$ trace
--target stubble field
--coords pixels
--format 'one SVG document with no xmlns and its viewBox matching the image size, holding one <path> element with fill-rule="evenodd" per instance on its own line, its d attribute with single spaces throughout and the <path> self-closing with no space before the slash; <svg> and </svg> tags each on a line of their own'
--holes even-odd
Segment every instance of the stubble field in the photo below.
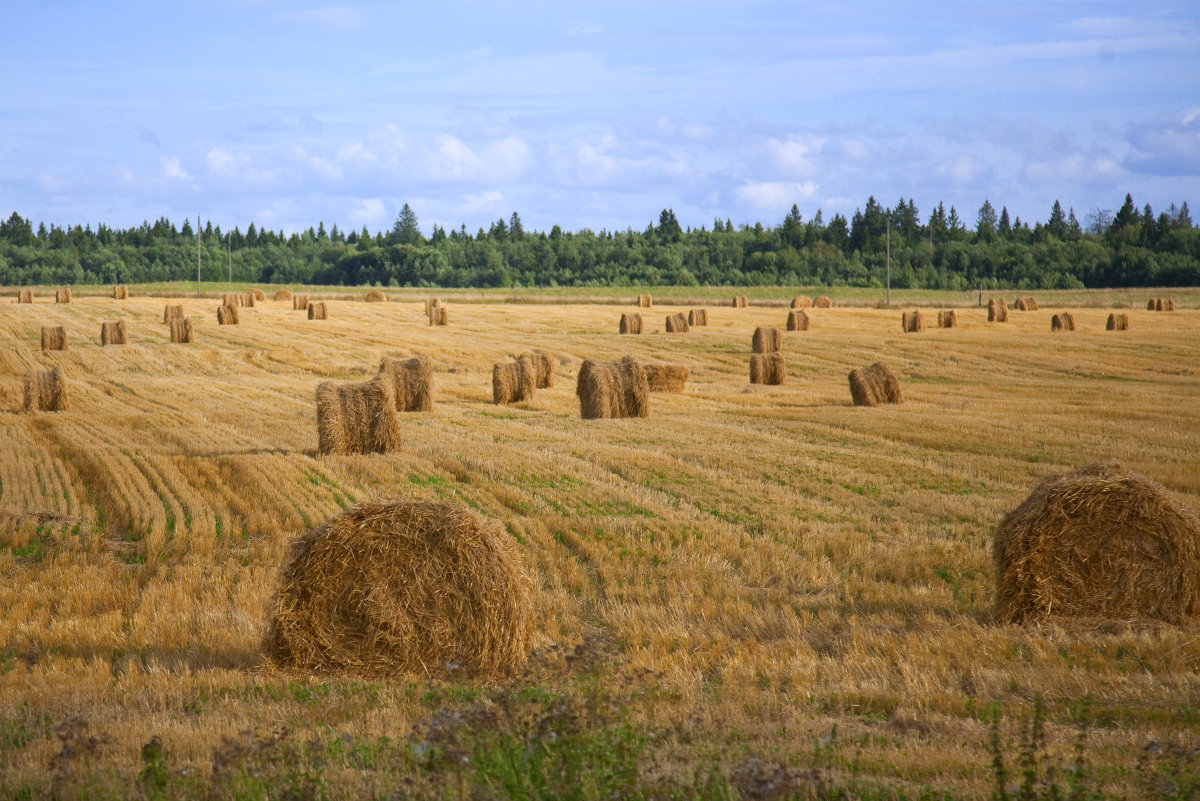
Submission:
<svg viewBox="0 0 1200 801">
<path fill-rule="evenodd" d="M 1200 310 L 1130 311 L 1131 331 L 1105 332 L 1105 308 L 1075 307 L 1078 332 L 1050 333 L 1051 304 L 989 325 L 985 309 L 958 307 L 959 328 L 901 334 L 900 307 L 811 309 L 812 330 L 783 333 L 788 382 L 775 388 L 748 385 L 749 340 L 756 325 L 785 326 L 785 308 L 708 306 L 710 324 L 685 334 L 661 334 L 674 305 L 641 309 L 649 334 L 618 336 L 619 306 L 449 301 L 449 326 L 429 327 L 416 296 L 383 304 L 331 299 L 325 322 L 271 300 L 242 311 L 240 326 L 217 326 L 215 298 L 177 297 L 196 326 L 196 344 L 170 344 L 160 297 L 81 297 L 59 306 L 42 297 L 35 305 L 0 303 L 0 793 L 30 797 L 205 792 L 214 797 L 268 797 L 283 779 L 254 796 L 254 776 L 286 776 L 305 792 L 341 797 L 506 792 L 463 765 L 486 763 L 479 743 L 489 725 L 531 753 L 555 748 L 512 710 L 518 702 L 595 735 L 594 742 L 631 757 L 637 792 L 703 793 L 717 784 L 749 798 L 770 781 L 801 796 L 833 791 L 917 796 L 923 787 L 971 798 L 994 790 L 992 719 L 1010 763 L 1019 756 L 1019 723 L 1044 707 L 1048 764 L 1071 765 L 1078 721 L 1087 720 L 1083 753 L 1091 782 L 1132 795 L 1151 795 L 1162 776 L 1200 765 L 1189 745 L 1200 741 L 1200 628 L 1143 622 L 1095 621 L 1022 628 L 993 623 L 992 529 L 1044 475 L 1111 458 L 1162 483 L 1200 511 Z M 263 662 L 259 646 L 278 569 L 291 539 L 356 501 L 401 495 L 460 499 L 517 537 L 534 582 L 535 657 L 525 672 L 495 687 L 409 676 L 390 681 L 282 673 Z M 435 411 L 402 414 L 403 452 L 383 456 L 318 456 L 313 392 L 321 380 L 365 380 L 385 355 L 434 358 Z M 652 395 L 650 419 L 581 421 L 573 383 L 581 359 L 625 356 L 689 366 L 687 392 Z M 491 405 L 491 365 L 536 347 L 556 356 L 557 382 L 528 403 Z M 895 407 L 851 407 L 846 372 L 880 359 L 899 375 L 906 401 Z M 70 411 L 19 413 L 26 369 L 61 365 L 70 380 Z M 100 348 L 100 322 L 125 319 L 130 345 Z M 43 354 L 39 327 L 64 324 L 71 349 Z M 160 741 L 164 779 L 147 784 L 145 744 Z M 428 742 L 468 757 L 455 763 L 423 753 Z"/>
</svg>

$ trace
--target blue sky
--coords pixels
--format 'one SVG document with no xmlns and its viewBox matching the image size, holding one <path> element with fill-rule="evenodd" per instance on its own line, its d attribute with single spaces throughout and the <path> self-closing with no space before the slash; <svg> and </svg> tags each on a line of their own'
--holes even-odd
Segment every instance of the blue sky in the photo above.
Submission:
<svg viewBox="0 0 1200 801">
<path fill-rule="evenodd" d="M 871 194 L 887 205 L 912 197 L 923 219 L 942 200 L 971 225 L 984 199 L 1026 220 L 1045 220 L 1055 198 L 1084 218 L 1091 209 L 1117 209 L 1128 191 L 1140 206 L 1200 201 L 1200 3 L 1166 0 L 1141 8 L 1129 3 L 1084 2 L 632 3 L 349 3 L 339 6 L 258 0 L 158 3 L 7 0 L 0 35 L 0 214 L 17 211 L 36 221 L 128 227 L 163 216 L 294 231 L 317 224 L 387 229 L 407 201 L 427 234 L 432 223 L 475 230 L 517 210 L 527 228 L 642 229 L 670 206 L 685 226 L 711 226 L 713 218 L 775 224 L 795 202 L 807 220 L 819 209 L 851 215 Z"/>
</svg>

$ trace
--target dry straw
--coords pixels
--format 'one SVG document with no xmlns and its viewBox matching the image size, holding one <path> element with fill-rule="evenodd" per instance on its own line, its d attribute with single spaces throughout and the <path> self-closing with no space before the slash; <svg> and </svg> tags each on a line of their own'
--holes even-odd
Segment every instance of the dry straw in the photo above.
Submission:
<svg viewBox="0 0 1200 801">
<path fill-rule="evenodd" d="M 307 310 L 309 303 L 309 296 L 306 294 L 297 294 L 292 297 L 293 305 L 293 310 Z"/>
<path fill-rule="evenodd" d="M 810 318 L 805 310 L 798 308 L 794 308 L 789 311 L 786 327 L 787 331 L 807 331 L 810 327 Z"/>
<path fill-rule="evenodd" d="M 1076 324 L 1073 313 L 1064 311 L 1059 315 L 1062 319 L 1067 331 L 1076 331 Z"/>
<path fill-rule="evenodd" d="M 1163 298 L 1152 298 L 1148 301 L 1147 308 L 1148 311 L 1163 311 Z"/>
<path fill-rule="evenodd" d="M 261 289 L 255 288 L 250 290 L 250 294 L 253 298 L 256 303 L 260 301 L 266 301 L 266 295 Z"/>
<path fill-rule="evenodd" d="M 902 313 L 902 330 L 907 333 L 922 332 L 925 330 L 925 325 L 924 318 L 921 312 L 916 310 Z"/>
<path fill-rule="evenodd" d="M 1038 306 L 1036 300 L 1030 296 L 1026 296 L 1017 299 L 1014 305 L 1016 310 L 1025 311 L 1038 311 Z"/>
<path fill-rule="evenodd" d="M 641 315 L 636 313 L 622 313 L 619 326 L 619 333 L 624 334 L 641 334 L 643 331 L 643 321 Z"/>
<path fill-rule="evenodd" d="M 318 452 L 322 454 L 361 454 L 386 453 L 398 450 L 401 444 L 401 433 L 396 412 L 394 387 L 389 377 L 384 373 L 367 381 L 355 383 L 323 382 L 318 385 L 316 392 L 318 439 Z"/>
<path fill-rule="evenodd" d="M 957 315 L 955 310 L 944 310 L 938 312 L 938 326 L 941 328 L 950 328 L 957 327 Z"/>
<path fill-rule="evenodd" d="M 434 326 L 446 326 L 448 323 L 448 309 L 444 306 L 439 305 L 431 307 L 429 315 L 429 325 Z"/>
<path fill-rule="evenodd" d="M 431 411 L 433 407 L 433 367 L 431 358 L 427 355 L 422 354 L 408 359 L 382 358 L 377 374 L 386 376 L 393 388 L 396 411 Z"/>
<path fill-rule="evenodd" d="M 32 290 L 28 289 L 22 289 L 18 291 L 17 298 L 17 303 L 32 304 L 33 302 L 33 297 Z"/>
<path fill-rule="evenodd" d="M 1116 330 L 1121 331 L 1128 330 L 1129 326 L 1129 319 L 1127 313 L 1110 313 L 1106 323 L 1106 330 Z"/>
<path fill-rule="evenodd" d="M 442 305 L 440 299 L 436 298 L 428 298 L 424 300 L 424 311 L 427 316 L 429 316 L 432 309 L 440 307 Z"/>
<path fill-rule="evenodd" d="M 113 299 L 122 300 L 128 299 L 129 295 L 129 291 L 127 285 L 117 285 L 113 287 Z"/>
<path fill-rule="evenodd" d="M 1008 318 L 1008 309 L 1005 299 L 989 299 L 988 306 L 988 322 L 1007 322 Z"/>
<path fill-rule="evenodd" d="M 163 323 L 168 325 L 174 321 L 184 319 L 184 311 L 182 305 L 168 305 L 164 305 Z"/>
<path fill-rule="evenodd" d="M 685 390 L 687 380 L 689 376 L 689 370 L 686 366 L 661 363 L 649 363 L 644 366 L 649 392 L 681 393 Z"/>
<path fill-rule="evenodd" d="M 902 397 L 899 381 L 889 368 L 880 361 L 863 368 L 851 370 L 849 374 L 849 384 L 854 406 L 874 406 L 884 403 L 902 403 Z"/>
<path fill-rule="evenodd" d="M 1040 482 L 1024 502 L 1004 518 L 995 530 L 993 554 L 997 586 L 997 615 L 1002 622 L 1023 623 L 1054 616 L 1129 620 L 1147 618 L 1179 623 L 1200 617 L 1200 522 L 1193 513 L 1175 500 L 1161 485 L 1114 462 L 1090 464 L 1070 473 L 1051 476 Z"/>
<path fill-rule="evenodd" d="M 746 296 L 734 296 L 732 299 L 732 307 L 737 308 L 744 308 L 748 306 L 748 300 Z"/>
<path fill-rule="evenodd" d="M 357 504 L 293 541 L 282 570 L 263 645 L 267 656 L 281 667 L 319 673 L 345 673 L 384 677 L 407 675 L 485 679 L 511 672 L 528 658 L 533 628 L 530 582 L 517 543 L 497 521 L 484 519 L 457 502 L 397 499 Z"/>
<path fill-rule="evenodd" d="M 672 315 L 667 316 L 665 323 L 667 333 L 685 333 L 689 332 L 689 325 L 686 317 L 681 313 L 677 313 Z"/>
<path fill-rule="evenodd" d="M 813 300 L 813 306 L 816 308 L 832 308 L 833 304 L 831 299 L 826 296 L 819 296 Z"/>
<path fill-rule="evenodd" d="M 55 302 L 61 304 L 72 303 L 72 293 L 71 288 L 67 287 L 56 290 Z"/>
<path fill-rule="evenodd" d="M 366 293 L 365 302 L 387 302 L 387 297 L 383 292 L 377 289 L 373 289 Z"/>
<path fill-rule="evenodd" d="M 749 372 L 750 384 L 781 385 L 786 382 L 786 364 L 781 354 L 776 352 L 756 353 L 750 357 Z"/>
<path fill-rule="evenodd" d="M 1166 298 L 1164 302 L 1164 311 L 1172 312 L 1175 311 L 1175 301 L 1171 298 Z"/>
<path fill-rule="evenodd" d="M 544 351 L 535 351 L 525 355 L 528 355 L 533 365 L 534 377 L 534 383 L 536 388 L 552 388 L 554 377 L 554 365 L 552 357 Z"/>
<path fill-rule="evenodd" d="M 691 309 L 688 314 L 688 322 L 689 326 L 708 326 L 707 309 Z"/>
<path fill-rule="evenodd" d="M 272 298 L 276 301 L 288 301 L 293 299 L 292 293 L 286 289 L 277 290 Z"/>
<path fill-rule="evenodd" d="M 253 292 L 248 292 L 241 296 L 242 305 L 248 308 L 252 308 L 255 306 L 258 299 Z"/>
<path fill-rule="evenodd" d="M 227 306 L 232 306 L 236 307 L 244 305 L 244 300 L 245 296 L 240 293 L 234 293 L 224 293 L 222 300 L 222 305 Z"/>
<path fill-rule="evenodd" d="M 652 307 L 653 301 L 651 294 L 639 294 L 637 304 L 639 308 L 648 308 Z"/>
<path fill-rule="evenodd" d="M 217 309 L 217 318 L 219 325 L 233 325 L 240 324 L 238 306 L 222 305 Z"/>
<path fill-rule="evenodd" d="M 308 304 L 307 308 L 308 320 L 324 320 L 328 319 L 328 311 L 326 302 L 322 301 L 318 302 L 312 302 Z"/>
<path fill-rule="evenodd" d="M 776 352 L 780 350 L 782 345 L 782 335 L 778 328 L 770 327 L 757 327 L 752 336 L 752 352 L 758 354 Z"/>
<path fill-rule="evenodd" d="M 791 301 L 791 309 L 801 309 L 810 308 L 812 305 L 812 300 L 806 296 L 803 295 L 797 296 Z"/>
<path fill-rule="evenodd" d="M 522 354 L 514 362 L 493 364 L 493 404 L 504 404 L 532 400 L 534 395 L 535 381 L 535 369 L 530 354 Z"/>
<path fill-rule="evenodd" d="M 23 381 L 23 410 L 28 411 L 66 411 L 68 407 L 68 393 L 65 374 L 60 366 L 50 370 L 30 370 L 25 373 Z"/>
<path fill-rule="evenodd" d="M 194 342 L 194 332 L 192 322 L 186 318 L 173 320 L 170 323 L 170 338 L 172 343 L 190 343 Z"/>
<path fill-rule="evenodd" d="M 100 337 L 100 343 L 102 346 L 127 344 L 125 320 L 119 320 L 115 322 L 102 322 Z"/>
<path fill-rule="evenodd" d="M 61 326 L 43 326 L 41 329 L 41 350 L 45 351 L 58 350 L 64 350 L 68 349 L 65 327 Z"/>
<path fill-rule="evenodd" d="M 649 417 L 649 390 L 646 372 L 642 366 L 631 357 L 627 356 L 617 361 L 605 362 L 584 361 L 578 375 L 576 392 L 580 402 L 582 419 Z"/>
</svg>

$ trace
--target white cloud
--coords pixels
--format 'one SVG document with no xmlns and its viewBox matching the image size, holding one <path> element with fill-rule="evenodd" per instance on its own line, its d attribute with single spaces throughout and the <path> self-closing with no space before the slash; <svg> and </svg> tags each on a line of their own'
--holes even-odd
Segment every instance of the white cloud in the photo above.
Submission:
<svg viewBox="0 0 1200 801">
<path fill-rule="evenodd" d="M 367 21 L 366 16 L 361 9 L 344 6 L 332 6 L 328 7 L 282 14 L 282 19 L 289 22 L 319 29 L 323 31 L 334 30 L 344 32 L 354 32 L 362 30 L 366 27 Z"/>
<path fill-rule="evenodd" d="M 777 168 L 786 175 L 796 177 L 812 175 L 814 167 L 814 157 L 819 155 L 825 139 L 807 134 L 794 134 L 785 141 L 770 139 L 767 144 L 767 149 Z"/>
<path fill-rule="evenodd" d="M 1073 154 L 1054 161 L 1033 162 L 1027 165 L 1025 172 L 1028 179 L 1035 184 L 1054 184 L 1058 183 L 1089 184 L 1110 183 L 1122 177 L 1124 173 L 1118 162 L 1109 156 Z"/>
<path fill-rule="evenodd" d="M 193 177 L 183 168 L 180 158 L 175 157 L 169 158 L 162 158 L 160 162 L 163 175 L 170 179 L 187 181 Z"/>
<path fill-rule="evenodd" d="M 815 197 L 819 188 L 813 181 L 806 181 L 802 183 L 766 181 L 768 182 L 748 182 L 737 188 L 735 194 L 738 201 L 751 206 L 760 211 L 784 213 L 794 204 L 804 203 Z"/>
<path fill-rule="evenodd" d="M 463 195 L 463 201 L 455 207 L 456 213 L 464 215 L 475 215 L 482 214 L 497 215 L 503 213 L 503 194 L 497 190 L 488 190 L 477 193 L 470 193 Z"/>
</svg>

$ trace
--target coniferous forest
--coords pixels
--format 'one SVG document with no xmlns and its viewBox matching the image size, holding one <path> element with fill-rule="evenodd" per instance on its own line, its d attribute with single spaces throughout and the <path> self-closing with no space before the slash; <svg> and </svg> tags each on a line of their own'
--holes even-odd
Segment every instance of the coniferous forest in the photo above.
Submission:
<svg viewBox="0 0 1200 801">
<path fill-rule="evenodd" d="M 777 224 L 739 224 L 715 219 L 710 227 L 683 229 L 672 210 L 666 208 L 645 230 L 564 232 L 557 224 L 549 232 L 526 230 L 516 212 L 472 233 L 464 226 L 448 231 L 436 224 L 426 237 L 407 203 L 388 232 L 346 231 L 320 224 L 299 234 L 249 227 L 223 231 L 209 223 L 198 233 L 186 219 L 180 227 L 164 217 L 123 231 L 107 227 L 36 225 L 16 212 L 0 223 L 0 285 L 137 283 L 195 279 L 198 245 L 203 280 L 287 284 L 477 287 L 668 285 L 772 286 L 776 285 L 883 286 L 889 257 L 891 287 L 962 290 L 977 287 L 1047 289 L 1200 285 L 1200 231 L 1193 225 L 1186 202 L 1157 213 L 1147 204 L 1139 209 L 1128 194 L 1118 212 L 1091 210 L 1081 222 L 1055 200 L 1046 220 L 1030 224 L 985 201 L 969 221 L 941 203 L 923 218 L 911 199 L 887 209 L 872 197 L 848 219 L 840 214 L 804 219 L 795 205 Z"/>
</svg>

